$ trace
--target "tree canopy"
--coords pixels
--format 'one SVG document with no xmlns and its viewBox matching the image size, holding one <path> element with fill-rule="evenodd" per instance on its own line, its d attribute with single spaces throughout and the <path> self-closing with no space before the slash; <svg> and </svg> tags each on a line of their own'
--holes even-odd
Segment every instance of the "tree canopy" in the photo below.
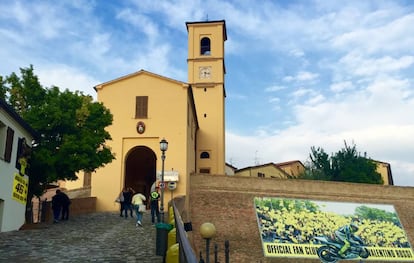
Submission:
<svg viewBox="0 0 414 263">
<path fill-rule="evenodd" d="M 325 152 L 323 148 L 311 146 L 310 161 L 308 165 L 306 165 L 305 174 L 299 177 L 303 179 L 320 180 L 364 183 L 377 184 L 383 184 L 383 180 L 380 174 L 376 170 L 376 164 L 370 159 L 366 157 L 366 153 L 364 156 L 360 156 L 355 145 L 350 146 L 345 142 L 345 147 L 330 156 Z"/>
<path fill-rule="evenodd" d="M 112 161 L 114 157 L 106 143 L 112 137 L 104 128 L 112 124 L 112 113 L 101 103 L 93 102 L 93 98 L 78 91 L 72 92 L 68 90 L 60 91 L 58 87 L 54 86 L 46 88 L 41 85 L 32 66 L 20 69 L 20 76 L 14 73 L 4 77 L 0 77 L 0 96 L 13 107 L 16 112 L 40 135 L 35 141 L 28 168 L 29 176 L 29 198 L 33 195 L 41 195 L 47 185 L 58 180 L 73 180 L 77 179 L 76 173 L 82 170 L 91 172 Z"/>
</svg>

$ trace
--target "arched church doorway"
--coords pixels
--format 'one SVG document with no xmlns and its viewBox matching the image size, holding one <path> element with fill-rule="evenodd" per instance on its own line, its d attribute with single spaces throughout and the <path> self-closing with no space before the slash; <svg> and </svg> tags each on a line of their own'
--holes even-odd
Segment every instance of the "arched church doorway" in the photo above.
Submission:
<svg viewBox="0 0 414 263">
<path fill-rule="evenodd" d="M 149 148 L 145 146 L 137 146 L 130 150 L 130 151 L 127 155 L 125 162 L 126 164 L 124 186 L 128 187 L 132 187 L 135 191 L 144 194 L 148 198 L 150 194 L 151 186 L 156 180 L 156 156 L 154 152 Z"/>
</svg>

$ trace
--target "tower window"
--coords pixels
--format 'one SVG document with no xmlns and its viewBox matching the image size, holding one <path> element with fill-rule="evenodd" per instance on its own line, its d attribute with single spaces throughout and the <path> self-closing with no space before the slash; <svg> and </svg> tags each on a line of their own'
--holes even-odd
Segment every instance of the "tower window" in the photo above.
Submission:
<svg viewBox="0 0 414 263">
<path fill-rule="evenodd" d="M 200 154 L 200 158 L 203 159 L 209 159 L 210 157 L 210 156 L 208 152 L 203 152 Z"/>
<path fill-rule="evenodd" d="M 203 174 L 210 174 L 210 168 L 200 168 L 199 172 Z"/>
<path fill-rule="evenodd" d="M 211 54 L 211 50 L 210 39 L 207 37 L 203 37 L 201 40 L 200 45 L 201 49 L 200 50 L 200 54 L 203 55 L 209 55 Z"/>
</svg>

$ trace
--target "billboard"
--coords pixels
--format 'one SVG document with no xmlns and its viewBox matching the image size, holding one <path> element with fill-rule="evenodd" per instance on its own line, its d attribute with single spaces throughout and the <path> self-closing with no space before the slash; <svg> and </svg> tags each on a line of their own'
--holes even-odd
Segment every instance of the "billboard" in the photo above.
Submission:
<svg viewBox="0 0 414 263">
<path fill-rule="evenodd" d="M 27 196 L 28 192 L 28 186 L 29 182 L 28 178 L 16 173 L 14 176 L 13 186 L 12 193 L 12 198 L 17 201 L 25 205 L 26 203 Z"/>
<path fill-rule="evenodd" d="M 369 204 L 342 202 L 335 202 L 269 197 L 255 197 L 254 204 L 259 230 L 261 237 L 264 255 L 267 257 L 318 258 L 323 262 L 336 262 L 340 260 L 377 260 L 396 262 L 414 262 L 414 253 L 409 242 L 393 205 L 379 204 Z"/>
</svg>

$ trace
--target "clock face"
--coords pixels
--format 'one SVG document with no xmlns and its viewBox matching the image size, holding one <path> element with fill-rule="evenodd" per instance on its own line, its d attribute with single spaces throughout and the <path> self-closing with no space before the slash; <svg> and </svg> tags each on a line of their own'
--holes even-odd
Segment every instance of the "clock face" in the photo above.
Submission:
<svg viewBox="0 0 414 263">
<path fill-rule="evenodd" d="M 211 66 L 206 66 L 208 67 L 200 67 L 199 70 L 199 78 L 202 79 L 210 79 L 211 75 Z"/>
</svg>

